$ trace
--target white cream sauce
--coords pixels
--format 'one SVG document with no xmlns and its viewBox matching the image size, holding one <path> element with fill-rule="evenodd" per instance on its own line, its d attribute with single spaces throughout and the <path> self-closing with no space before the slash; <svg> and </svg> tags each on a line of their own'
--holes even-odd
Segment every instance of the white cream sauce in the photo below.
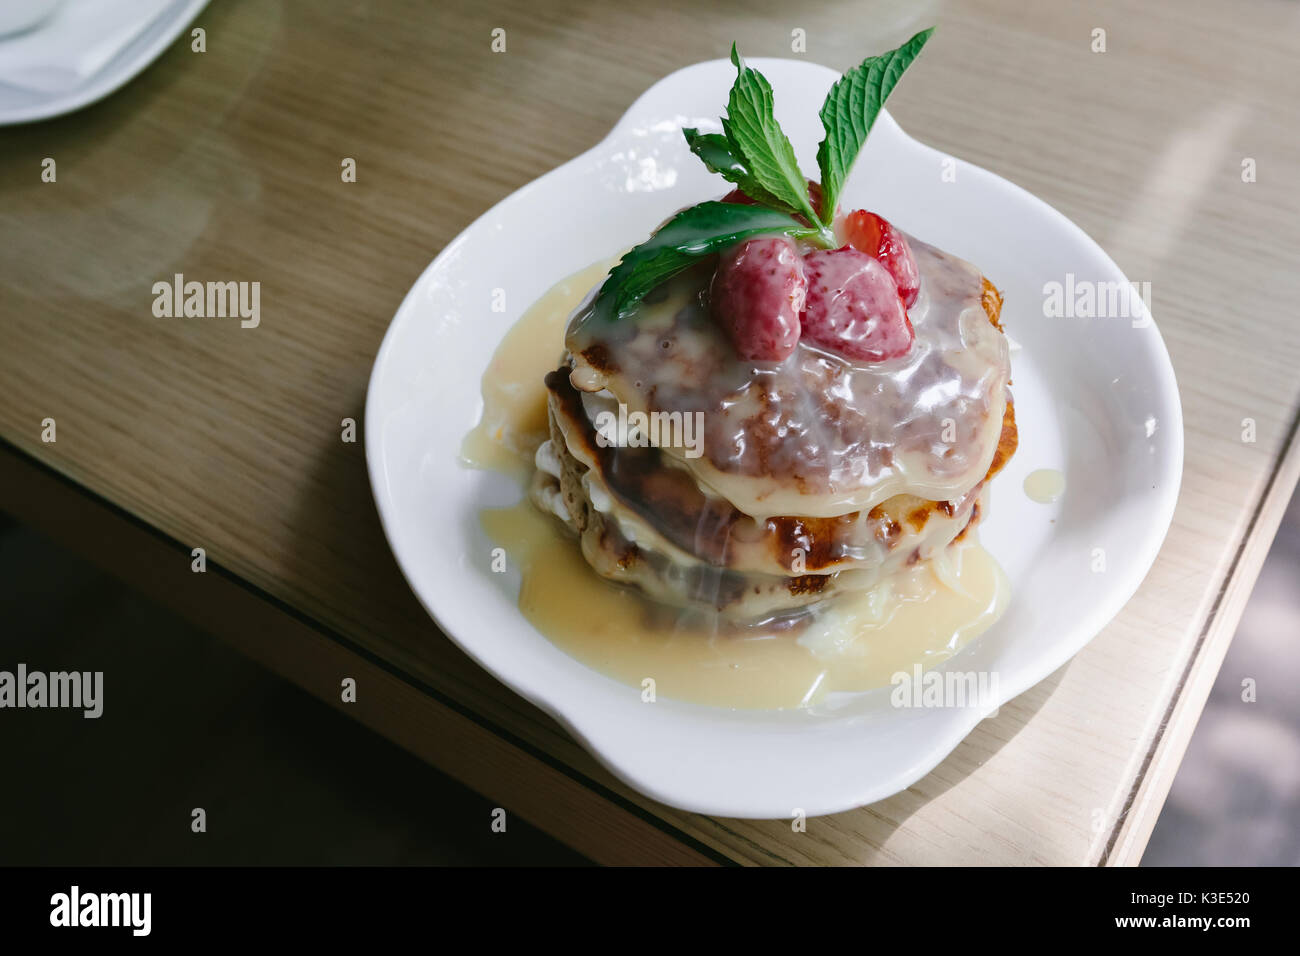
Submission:
<svg viewBox="0 0 1300 956">
<path fill-rule="evenodd" d="M 1029 498 L 1037 503 L 1046 504 L 1054 503 L 1065 491 L 1065 476 L 1061 471 L 1053 469 L 1037 469 L 1025 477 L 1023 484 L 1024 491 Z"/>
<path fill-rule="evenodd" d="M 861 691 L 888 685 L 897 674 L 911 674 L 914 664 L 927 669 L 950 657 L 999 618 L 1009 595 L 1005 575 L 971 533 L 942 560 L 921 562 L 874 588 L 841 600 L 799 629 L 768 633 L 704 625 L 602 579 L 587 565 L 575 540 L 555 516 L 541 512 L 526 499 L 509 508 L 485 510 L 480 517 L 487 534 L 522 571 L 520 611 L 544 635 L 575 658 L 641 692 L 647 679 L 654 681 L 656 695 L 730 708 L 757 709 L 809 707 L 831 693 Z M 466 437 L 461 454 L 468 465 L 526 476 L 547 433 L 544 374 L 559 365 L 566 319 L 610 266 L 602 262 L 562 281 L 535 304 L 507 334 L 483 377 L 484 414 L 480 424 Z"/>
<path fill-rule="evenodd" d="M 706 296 L 710 263 L 677 276 L 641 303 L 630 317 L 612 322 L 583 307 L 569 327 L 566 344 L 580 362 L 573 383 L 586 391 L 606 388 L 635 411 L 703 412 L 705 436 L 703 457 L 675 456 L 698 480 L 752 516 L 795 515 L 830 517 L 870 508 L 896 494 L 909 493 L 931 500 L 949 500 L 972 488 L 988 470 L 1001 432 L 1010 364 L 1007 340 L 990 322 L 982 304 L 982 277 L 973 265 L 909 238 L 921 277 L 920 296 L 909 313 L 917 338 L 911 350 L 898 359 L 872 364 L 856 364 L 802 343 L 784 363 L 742 361 L 708 311 Z"/>
</svg>

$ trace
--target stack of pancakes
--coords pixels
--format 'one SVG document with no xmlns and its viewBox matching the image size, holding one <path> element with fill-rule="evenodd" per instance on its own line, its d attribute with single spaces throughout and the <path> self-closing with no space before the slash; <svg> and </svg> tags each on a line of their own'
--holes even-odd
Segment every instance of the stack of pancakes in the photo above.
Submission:
<svg viewBox="0 0 1300 956">
<path fill-rule="evenodd" d="M 909 314 L 917 338 L 908 355 L 879 364 L 860 365 L 802 343 L 788 360 L 774 365 L 742 361 L 708 312 L 709 265 L 681 274 L 656 290 L 633 315 L 614 322 L 593 314 L 590 295 L 570 320 L 562 365 L 547 375 L 550 438 L 537 452 L 532 499 L 572 528 L 592 569 L 676 609 L 710 611 L 743 625 L 797 620 L 836 595 L 872 587 L 898 570 L 939 555 L 979 520 L 989 481 L 1016 449 L 1008 344 L 999 326 L 1001 296 L 974 266 L 909 237 L 921 279 L 920 294 Z M 617 415 L 696 415 L 703 426 L 688 447 L 652 433 L 662 446 L 613 443 L 598 425 Z"/>
</svg>

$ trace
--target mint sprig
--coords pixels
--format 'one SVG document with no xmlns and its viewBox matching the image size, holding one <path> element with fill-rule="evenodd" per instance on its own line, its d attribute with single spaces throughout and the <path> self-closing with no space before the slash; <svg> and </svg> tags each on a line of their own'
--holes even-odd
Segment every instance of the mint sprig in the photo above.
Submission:
<svg viewBox="0 0 1300 956">
<path fill-rule="evenodd" d="M 738 156 L 727 137 L 722 134 L 713 133 L 705 134 L 693 128 L 682 128 L 689 147 L 705 164 L 709 169 L 740 188 L 747 195 L 766 206 L 793 213 L 799 211 L 767 191 Z"/>
<path fill-rule="evenodd" d="M 933 33 L 934 27 L 918 33 L 898 48 L 868 59 L 842 76 L 831 89 L 820 112 L 826 135 L 819 147 L 817 155 L 823 193 L 823 207 L 832 217 L 843 185 L 887 97 Z"/>
<path fill-rule="evenodd" d="M 791 144 L 775 118 L 773 93 L 769 82 L 759 72 L 747 66 L 733 43 L 731 59 L 737 69 L 720 134 L 682 129 L 689 147 L 710 169 L 738 187 L 759 206 L 708 201 L 680 212 L 646 241 L 629 252 L 610 273 L 597 296 L 593 311 L 611 320 L 627 317 L 638 302 L 658 285 L 704 258 L 737 242 L 763 234 L 784 234 L 834 248 L 833 220 L 842 187 L 887 97 L 934 31 L 932 27 L 917 34 L 897 49 L 866 59 L 834 83 L 819 114 L 826 134 L 817 152 L 822 191 L 821 215 L 813 207 Z"/>
<path fill-rule="evenodd" d="M 774 116 L 774 99 L 771 85 L 762 74 L 748 67 L 733 42 L 731 59 L 738 72 L 730 92 L 726 116 L 721 120 L 725 136 L 734 154 L 743 163 L 758 186 L 781 203 L 781 208 L 802 213 L 811 223 L 821 222 L 808 199 L 807 181 L 800 170 L 791 144 Z M 761 196 L 750 196 L 757 201 L 763 202 Z"/>
<path fill-rule="evenodd" d="M 646 242 L 634 248 L 612 269 L 593 306 L 596 315 L 609 319 L 624 319 L 644 296 L 666 280 L 695 264 L 703 257 L 760 234 L 785 234 L 799 239 L 815 235 L 818 229 L 799 222 L 783 212 L 762 206 L 710 201 L 683 210 L 666 223 Z"/>
</svg>

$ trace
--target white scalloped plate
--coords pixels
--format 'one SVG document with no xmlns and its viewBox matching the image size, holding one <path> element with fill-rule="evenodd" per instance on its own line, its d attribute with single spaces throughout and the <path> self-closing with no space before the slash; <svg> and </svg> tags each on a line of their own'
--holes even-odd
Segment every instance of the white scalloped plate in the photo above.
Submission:
<svg viewBox="0 0 1300 956">
<path fill-rule="evenodd" d="M 481 508 L 516 501 L 520 490 L 500 475 L 463 468 L 456 458 L 463 438 L 480 417 L 480 378 L 504 333 L 531 303 L 558 280 L 643 239 L 657 223 L 680 207 L 717 195 L 726 187 L 687 151 L 679 130 L 684 124 L 716 129 L 735 70 L 720 59 L 679 70 L 647 90 L 599 145 L 506 198 L 457 237 L 422 274 L 392 321 L 373 368 L 366 408 L 366 450 L 373 490 L 388 540 L 414 592 L 447 635 L 505 684 L 555 717 L 617 777 L 662 803 L 717 816 L 772 818 L 836 812 L 889 797 L 922 777 L 951 752 L 983 716 L 973 709 L 895 709 L 886 690 L 865 693 L 832 713 L 730 711 L 662 699 L 646 705 L 638 692 L 575 661 L 537 632 L 516 608 L 517 576 L 506 589 L 488 567 L 491 546 L 478 525 Z M 1155 558 L 1173 513 L 1182 470 L 1183 432 L 1177 387 L 1163 340 L 1150 320 L 1046 318 L 1043 285 L 1052 281 L 1127 282 L 1117 266 L 1081 229 L 1041 201 L 995 175 L 957 160 L 944 177 L 946 156 L 907 137 L 889 115 L 881 114 L 843 195 L 844 208 L 873 208 L 908 232 L 975 263 L 1005 294 L 1004 326 L 1021 348 L 1012 355 L 1020 450 L 992 488 L 992 507 L 980 537 L 1009 574 L 1014 594 L 1003 618 L 944 667 L 996 673 L 1000 703 L 1020 694 L 1071 659 L 1131 598 Z M 837 73 L 805 61 L 752 60 L 774 85 L 777 113 L 805 171 L 814 171 L 820 106 Z M 1058 468 L 1067 474 L 1067 492 L 1055 506 L 1032 503 L 1021 489 L 1025 475 L 1036 468 Z M 508 290 L 504 315 L 488 308 L 495 288 Z M 1105 551 L 1105 572 L 1093 572 L 1096 548 Z"/>
</svg>

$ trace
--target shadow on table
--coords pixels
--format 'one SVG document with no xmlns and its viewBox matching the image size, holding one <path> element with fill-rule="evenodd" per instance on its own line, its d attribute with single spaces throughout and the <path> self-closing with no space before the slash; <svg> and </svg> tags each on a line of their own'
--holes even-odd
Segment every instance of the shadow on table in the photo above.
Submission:
<svg viewBox="0 0 1300 956">
<path fill-rule="evenodd" d="M 514 865 L 583 863 L 582 858 L 523 822 L 512 820 L 505 835 L 490 831 L 491 803 L 189 624 L 0 514 L 0 656 L 9 670 L 20 661 L 33 670 L 101 670 L 103 711 L 99 719 L 85 719 L 75 710 L 7 710 L 0 722 L 0 751 L 13 766 L 25 767 L 22 786 L 0 787 L 0 861 L 10 865 Z M 198 806 L 206 811 L 207 833 L 192 833 L 191 813 Z"/>
</svg>

